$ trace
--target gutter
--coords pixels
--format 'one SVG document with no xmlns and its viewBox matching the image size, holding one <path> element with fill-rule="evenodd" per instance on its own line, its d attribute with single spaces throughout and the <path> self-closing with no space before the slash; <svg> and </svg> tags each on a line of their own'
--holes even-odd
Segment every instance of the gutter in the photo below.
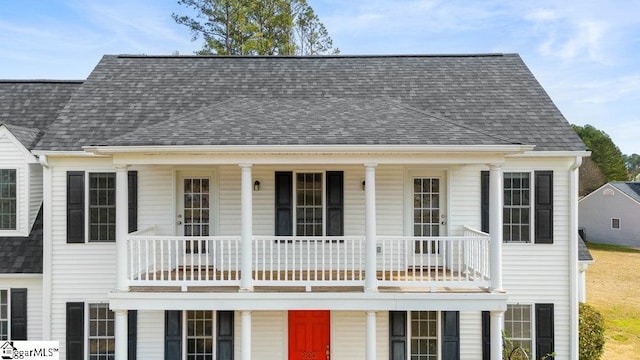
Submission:
<svg viewBox="0 0 640 360">
<path fill-rule="evenodd" d="M 52 300 L 52 206 L 52 171 L 50 167 L 48 156 L 44 154 L 39 154 L 39 161 L 43 168 L 43 227 L 43 265 L 42 288 L 43 303 L 42 328 L 42 340 L 47 341 L 51 340 Z"/>
<path fill-rule="evenodd" d="M 578 299 L 578 217 L 578 203 L 579 181 L 579 174 L 578 170 L 582 163 L 582 156 L 576 156 L 574 163 L 570 166 L 569 171 L 569 237 L 568 241 L 569 251 L 569 329 L 569 359 L 574 360 L 578 360 L 579 340 L 579 322 Z"/>
</svg>

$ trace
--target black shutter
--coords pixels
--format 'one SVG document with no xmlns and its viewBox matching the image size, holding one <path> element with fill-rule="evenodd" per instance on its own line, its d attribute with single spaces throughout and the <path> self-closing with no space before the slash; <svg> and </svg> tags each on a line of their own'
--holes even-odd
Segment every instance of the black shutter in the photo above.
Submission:
<svg viewBox="0 0 640 360">
<path fill-rule="evenodd" d="M 27 340 L 27 288 L 17 288 L 15 289 L 11 289 L 10 295 L 11 307 L 11 340 Z"/>
<path fill-rule="evenodd" d="M 554 304 L 536 304 L 535 307 L 536 335 L 536 357 L 540 358 L 547 354 L 553 353 L 554 349 Z"/>
<path fill-rule="evenodd" d="M 67 171 L 67 243 L 84 243 L 85 239 L 85 189 L 84 180 L 85 174 L 81 171 Z"/>
<path fill-rule="evenodd" d="M 181 360 L 182 356 L 182 311 L 165 311 L 165 360 Z"/>
<path fill-rule="evenodd" d="M 459 311 L 442 311 L 442 360 L 460 360 L 460 341 L 459 318 Z"/>
<path fill-rule="evenodd" d="M 406 360 L 407 358 L 406 354 L 407 344 L 407 313 L 403 311 L 389 311 L 389 348 L 390 352 L 389 356 L 390 360 Z"/>
<path fill-rule="evenodd" d="M 490 360 L 491 351 L 490 320 L 491 322 L 490 315 L 490 311 L 482 311 L 482 360 Z"/>
<path fill-rule="evenodd" d="M 535 177 L 535 234 L 535 243 L 548 244 L 553 244 L 553 171 L 536 171 L 534 175 Z"/>
<path fill-rule="evenodd" d="M 481 231 L 489 234 L 489 185 L 490 175 L 489 171 L 481 171 Z"/>
<path fill-rule="evenodd" d="M 293 214 L 292 207 L 293 197 L 292 186 L 293 176 L 292 172 L 275 172 L 275 236 L 289 236 L 293 235 L 293 231 L 292 218 Z"/>
<path fill-rule="evenodd" d="M 128 328 L 128 360 L 136 360 L 137 356 L 137 310 L 128 310 L 128 320 L 127 324 Z"/>
<path fill-rule="evenodd" d="M 84 302 L 68 302 L 66 305 L 66 360 L 80 360 L 84 359 Z"/>
<path fill-rule="evenodd" d="M 344 193 L 343 185 L 344 181 L 344 176 L 342 171 L 328 171 L 326 174 L 326 191 L 327 205 L 326 203 L 327 212 L 326 235 L 329 236 L 344 236 Z"/>
<path fill-rule="evenodd" d="M 217 320 L 216 359 L 219 360 L 233 360 L 234 356 L 234 346 L 233 342 L 234 326 L 234 311 L 217 311 Z"/>
<path fill-rule="evenodd" d="M 137 231 L 137 206 L 138 202 L 137 195 L 137 171 L 129 171 L 128 174 L 128 230 L 131 234 L 131 232 Z"/>
</svg>

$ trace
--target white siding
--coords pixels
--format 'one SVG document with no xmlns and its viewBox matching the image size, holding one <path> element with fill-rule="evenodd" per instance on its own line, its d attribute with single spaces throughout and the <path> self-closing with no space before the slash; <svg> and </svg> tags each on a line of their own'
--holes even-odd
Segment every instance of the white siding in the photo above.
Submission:
<svg viewBox="0 0 640 360">
<path fill-rule="evenodd" d="M 145 360 L 164 359 L 164 311 L 138 311 L 137 316 L 137 358 L 141 360 Z"/>
<path fill-rule="evenodd" d="M 104 303 L 108 301 L 107 296 L 108 292 L 115 287 L 116 258 L 115 253 L 115 243 L 100 243 L 66 244 L 66 171 L 88 170 L 93 171 L 106 171 L 113 170 L 109 163 L 110 160 L 93 158 L 87 161 L 67 162 L 63 164 L 53 163 L 52 174 L 53 209 L 52 214 L 52 290 L 52 318 L 51 325 L 52 340 L 60 342 L 61 357 L 65 357 L 66 311 L 66 302 Z"/>
<path fill-rule="evenodd" d="M 39 211 L 42 203 L 43 195 L 43 175 L 42 166 L 39 164 L 30 164 L 29 169 L 29 221 L 28 228 L 31 229 Z"/>
<path fill-rule="evenodd" d="M 481 312 L 460 312 L 460 360 L 477 360 L 481 358 L 482 350 L 482 326 Z"/>
<path fill-rule="evenodd" d="M 42 311 L 43 307 L 42 298 L 42 277 L 35 277 L 37 278 L 30 277 L 26 278 L 19 275 L 13 278 L 9 277 L 4 277 L 0 278 L 0 289 L 23 288 L 27 288 L 27 340 L 34 341 L 42 340 Z"/>
</svg>

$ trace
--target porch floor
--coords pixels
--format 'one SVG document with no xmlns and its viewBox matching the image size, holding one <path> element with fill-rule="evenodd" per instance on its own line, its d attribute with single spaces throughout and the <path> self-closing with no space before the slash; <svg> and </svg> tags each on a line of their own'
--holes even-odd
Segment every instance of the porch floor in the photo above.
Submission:
<svg viewBox="0 0 640 360">
<path fill-rule="evenodd" d="M 364 271 L 338 270 L 300 270 L 278 271 L 260 271 L 254 271 L 254 279 L 262 281 L 321 281 L 325 279 L 333 281 L 364 281 Z M 188 266 L 167 271 L 143 274 L 139 280 L 163 281 L 219 281 L 240 279 L 239 271 L 220 271 L 213 268 L 192 271 Z M 417 283 L 421 281 L 430 281 L 437 282 L 463 278 L 464 274 L 448 269 L 439 268 L 436 270 L 432 269 L 410 269 L 398 271 L 377 271 L 377 280 Z M 254 292 L 364 292 L 364 286 L 254 286 Z M 404 286 L 398 283 L 398 286 L 378 286 L 378 292 L 444 292 L 451 293 L 488 292 L 486 288 L 475 286 L 461 287 L 433 286 L 435 287 Z M 184 288 L 180 286 L 172 286 L 155 285 L 151 286 L 131 286 L 129 291 L 138 292 L 185 292 Z M 239 292 L 239 286 L 210 286 L 186 286 L 186 292 Z"/>
</svg>

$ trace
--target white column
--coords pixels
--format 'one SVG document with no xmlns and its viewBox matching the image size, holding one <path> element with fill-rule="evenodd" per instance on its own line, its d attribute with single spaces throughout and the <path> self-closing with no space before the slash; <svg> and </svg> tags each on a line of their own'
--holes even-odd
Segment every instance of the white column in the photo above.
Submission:
<svg viewBox="0 0 640 360">
<path fill-rule="evenodd" d="M 375 175 L 375 168 L 378 164 L 365 164 L 365 251 L 365 292 L 377 292 L 376 249 L 376 198 Z"/>
<path fill-rule="evenodd" d="M 128 236 L 128 166 L 116 166 L 116 253 L 117 283 L 116 288 L 120 291 L 128 291 L 127 281 L 128 265 L 128 256 L 127 252 Z"/>
<path fill-rule="evenodd" d="M 115 317 L 115 358 L 116 360 L 127 359 L 128 355 L 128 328 L 127 324 L 128 318 L 128 310 L 115 310 Z"/>
<path fill-rule="evenodd" d="M 252 164 L 240 164 L 241 170 L 241 243 L 240 249 L 241 263 L 241 282 L 240 291 L 252 291 L 252 204 L 252 194 L 253 190 L 252 181 Z"/>
<path fill-rule="evenodd" d="M 503 344 L 502 342 L 503 322 L 504 312 L 500 311 L 491 311 L 490 314 L 490 360 L 502 360 L 502 348 Z"/>
<path fill-rule="evenodd" d="M 241 360 L 251 360 L 251 311 L 241 311 Z"/>
<path fill-rule="evenodd" d="M 376 311 L 366 311 L 366 355 L 365 360 L 376 360 L 377 357 L 376 352 Z"/>
<path fill-rule="evenodd" d="M 490 262 L 491 290 L 494 292 L 503 292 L 502 275 L 502 253 L 503 231 L 503 180 L 502 165 L 492 165 L 490 167 L 489 208 L 489 214 L 490 222 L 489 226 L 490 234 Z"/>
<path fill-rule="evenodd" d="M 579 314 L 578 293 L 579 289 L 578 268 L 578 206 L 579 184 L 579 168 L 582 163 L 582 157 L 577 156 L 569 171 L 569 239 L 568 243 L 569 249 L 569 257 L 568 261 L 569 271 L 569 332 L 570 336 L 569 345 L 569 359 L 576 360 L 579 358 Z M 582 276 L 585 276 L 583 271 Z"/>
</svg>

